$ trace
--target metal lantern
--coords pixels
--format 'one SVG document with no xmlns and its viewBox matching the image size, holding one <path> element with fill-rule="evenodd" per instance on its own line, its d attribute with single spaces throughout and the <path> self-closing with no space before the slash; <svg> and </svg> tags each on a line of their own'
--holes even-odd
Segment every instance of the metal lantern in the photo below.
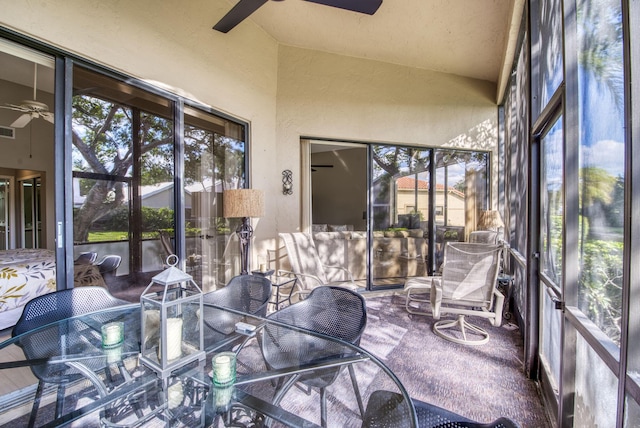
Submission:
<svg viewBox="0 0 640 428">
<path fill-rule="evenodd" d="M 196 360 L 205 360 L 203 333 L 203 298 L 202 291 L 193 280 L 192 276 L 175 267 L 178 262 L 177 256 L 170 256 L 167 260 L 169 268 L 153 277 L 150 283 L 141 296 L 141 362 L 157 372 L 162 379 L 167 378 L 173 371 Z M 155 292 L 150 291 L 153 285 L 163 285 L 163 290 Z M 173 257 L 175 263 L 169 263 Z"/>
</svg>

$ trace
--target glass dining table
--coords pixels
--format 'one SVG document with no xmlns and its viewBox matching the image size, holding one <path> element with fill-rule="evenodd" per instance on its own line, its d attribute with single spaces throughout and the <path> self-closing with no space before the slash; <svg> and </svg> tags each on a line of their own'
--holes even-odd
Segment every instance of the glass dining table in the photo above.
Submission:
<svg viewBox="0 0 640 428">
<path fill-rule="evenodd" d="M 314 427 L 318 426 L 339 427 L 417 427 L 415 410 L 404 387 L 394 374 L 377 358 L 360 347 L 320 334 L 271 320 L 208 304 L 203 308 L 206 319 L 203 330 L 206 358 L 179 368 L 163 379 L 140 360 L 141 306 L 133 303 L 59 321 L 12 338 L 0 343 L 0 375 L 5 379 L 18 376 L 26 369 L 46 382 L 37 426 L 130 427 L 140 426 L 231 427 Z M 0 396 L 0 424 L 27 421 L 35 387 L 19 387 Z M 102 326 L 114 322 L 122 322 L 124 339 L 118 347 L 102 348 Z M 220 356 L 231 356 L 232 365 L 225 368 L 225 376 L 233 374 L 227 383 L 213 382 L 214 368 L 211 362 Z M 64 383 L 64 407 L 56 419 L 54 410 L 56 395 L 50 385 Z M 371 408 L 369 399 L 377 392 L 388 391 L 394 400 Z M 329 385 L 322 390 L 313 387 L 314 377 Z M 391 408 L 393 423 L 385 419 L 383 406 Z M 327 421 L 321 421 L 321 403 L 326 403 Z M 273 364 L 273 352 L 277 352 L 278 364 Z M 15 414 L 20 404 L 25 415 Z M 326 400 L 321 400 L 320 393 L 324 393 Z"/>
</svg>

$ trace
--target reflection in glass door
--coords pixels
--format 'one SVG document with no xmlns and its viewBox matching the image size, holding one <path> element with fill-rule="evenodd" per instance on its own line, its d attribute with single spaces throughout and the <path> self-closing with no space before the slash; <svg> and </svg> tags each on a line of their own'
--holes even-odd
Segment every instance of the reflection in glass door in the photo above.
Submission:
<svg viewBox="0 0 640 428">
<path fill-rule="evenodd" d="M 41 238 L 41 199 L 41 179 L 38 177 L 19 181 L 22 219 L 21 236 L 22 248 L 40 248 Z"/>
<path fill-rule="evenodd" d="M 205 293 L 225 286 L 231 278 L 240 273 L 239 246 L 235 232 L 240 219 L 229 219 L 229 223 L 223 217 L 222 193 L 226 189 L 242 188 L 244 184 L 244 128 L 217 116 L 189 107 L 185 107 L 185 185 L 184 190 L 185 206 L 186 268 Z"/>
<path fill-rule="evenodd" d="M 148 284 L 151 275 L 161 269 L 167 255 L 162 253 L 158 235 L 160 231 L 174 232 L 174 134 L 172 105 L 160 97 L 76 66 L 74 70 L 73 125 L 73 186 L 74 252 L 76 257 L 83 252 L 96 252 L 98 264 L 107 257 L 118 261 L 110 267 L 109 275 L 103 275 L 107 285 L 117 288 L 124 284 L 128 286 Z"/>
<path fill-rule="evenodd" d="M 487 172 L 488 158 L 488 153 L 484 152 L 458 151 L 439 149 L 435 151 L 435 210 L 434 214 L 435 228 L 435 241 L 434 256 L 430 267 L 432 272 L 437 272 L 442 264 L 444 255 L 444 247 L 448 241 L 467 241 L 470 233 L 476 230 L 481 211 L 488 209 L 488 176 Z"/>
<path fill-rule="evenodd" d="M 426 265 L 429 209 L 429 167 L 431 150 L 394 146 L 373 146 L 372 183 L 372 231 L 373 235 L 372 248 L 372 288 L 403 284 L 407 277 L 426 276 Z"/>
</svg>

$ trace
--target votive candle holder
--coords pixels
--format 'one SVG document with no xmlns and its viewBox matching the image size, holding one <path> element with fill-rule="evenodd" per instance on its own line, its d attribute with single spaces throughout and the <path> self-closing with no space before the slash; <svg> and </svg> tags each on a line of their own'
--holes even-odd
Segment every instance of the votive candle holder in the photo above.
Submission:
<svg viewBox="0 0 640 428">
<path fill-rule="evenodd" d="M 103 348 L 113 348 L 118 346 L 122 344 L 124 339 L 124 322 L 111 322 L 106 324 L 102 325 L 101 329 L 102 339 L 102 344 Z"/>
<path fill-rule="evenodd" d="M 222 352 L 215 355 L 212 359 L 213 383 L 218 386 L 224 386 L 234 384 L 236 377 L 236 355 L 232 352 Z"/>
</svg>

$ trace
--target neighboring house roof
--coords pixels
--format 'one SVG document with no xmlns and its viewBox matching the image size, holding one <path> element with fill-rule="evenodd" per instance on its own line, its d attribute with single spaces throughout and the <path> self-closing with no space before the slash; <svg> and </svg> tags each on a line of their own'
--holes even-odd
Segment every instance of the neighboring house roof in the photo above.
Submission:
<svg viewBox="0 0 640 428">
<path fill-rule="evenodd" d="M 416 179 L 412 177 L 408 176 L 404 176 L 396 179 L 397 187 L 398 189 L 407 190 L 412 190 L 416 188 Z M 418 190 L 429 190 L 429 183 L 425 180 L 417 180 Z M 449 186 L 448 188 L 448 192 L 462 198 L 464 197 L 464 193 L 460 191 L 453 187 Z M 445 187 L 443 184 L 437 183 L 436 186 L 436 191 L 444 192 Z"/>
<path fill-rule="evenodd" d="M 164 192 L 172 192 L 174 184 L 173 182 L 163 182 L 150 185 L 146 185 L 140 186 L 140 193 L 142 200 L 158 195 Z M 187 195 L 191 195 L 192 192 L 205 191 L 210 191 L 212 184 L 211 180 L 206 180 L 203 182 L 194 183 L 185 187 L 185 191 Z M 74 185 L 74 196 L 73 198 L 75 207 L 79 207 L 85 202 L 85 196 L 80 194 L 79 185 Z M 221 183 L 219 182 L 215 185 L 217 191 L 221 192 Z M 75 179 L 73 183 L 78 183 Z"/>
</svg>

